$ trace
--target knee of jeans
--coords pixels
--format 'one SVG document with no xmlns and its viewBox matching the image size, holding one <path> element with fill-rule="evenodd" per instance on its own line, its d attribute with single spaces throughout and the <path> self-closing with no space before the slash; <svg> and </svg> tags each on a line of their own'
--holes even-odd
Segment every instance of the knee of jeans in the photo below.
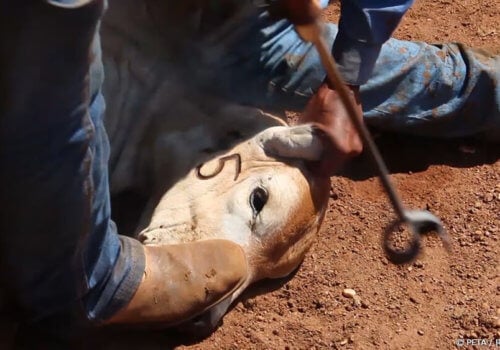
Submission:
<svg viewBox="0 0 500 350">
<path fill-rule="evenodd" d="M 278 67 L 282 67 L 281 72 L 276 69 L 276 75 L 270 81 L 270 87 L 275 91 L 278 89 L 286 93 L 291 93 L 297 96 L 310 97 L 319 88 L 320 84 L 325 80 L 326 74 L 318 54 L 315 48 L 311 43 L 302 43 L 295 32 L 289 34 L 288 40 L 290 49 L 284 51 L 281 56 L 277 57 L 277 61 L 281 61 Z M 329 24 L 324 27 L 323 35 L 327 44 L 332 48 L 334 39 L 337 33 L 337 26 L 333 24 Z"/>
</svg>

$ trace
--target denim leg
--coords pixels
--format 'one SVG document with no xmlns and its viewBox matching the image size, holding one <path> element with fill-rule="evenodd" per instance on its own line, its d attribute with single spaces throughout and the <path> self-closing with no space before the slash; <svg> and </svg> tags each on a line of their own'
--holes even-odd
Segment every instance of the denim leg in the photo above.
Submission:
<svg viewBox="0 0 500 350">
<path fill-rule="evenodd" d="M 104 103 L 99 87 L 102 77 L 102 68 L 99 61 L 99 43 L 96 39 L 96 27 L 104 6 L 104 0 L 94 0 L 77 9 L 54 7 L 42 1 L 28 1 L 0 5 L 0 208 L 0 282 L 24 321 L 47 323 L 45 319 L 56 315 L 67 322 L 84 321 L 108 316 L 130 299 L 142 277 L 144 265 L 141 247 L 130 240 L 119 237 L 110 218 L 107 166 L 109 147 L 102 122 Z M 57 322 L 57 326 L 72 326 Z"/>
<path fill-rule="evenodd" d="M 108 164 L 110 152 L 110 146 L 103 119 L 105 107 L 104 98 L 99 90 L 89 108 L 89 114 L 94 130 L 94 136 L 90 141 L 91 161 L 91 183 L 92 197 L 90 217 L 90 229 L 81 246 L 83 257 L 83 265 L 86 285 L 81 288 L 84 292 L 82 296 L 82 302 L 86 317 L 91 320 L 102 320 L 111 316 L 119 309 L 128 303 L 135 292 L 143 276 L 145 265 L 145 259 L 139 242 L 134 239 L 118 235 L 116 226 L 111 217 Z"/>
<path fill-rule="evenodd" d="M 424 136 L 453 137 L 469 136 L 485 133 L 493 140 L 500 141 L 500 88 L 497 84 L 500 80 L 500 56 L 489 55 L 466 48 L 459 44 L 430 45 L 420 42 L 411 42 L 392 39 L 384 45 L 372 77 L 361 89 L 362 98 L 366 122 L 370 125 L 384 131 L 405 132 Z"/>
<path fill-rule="evenodd" d="M 458 44 L 435 45 L 391 39 L 384 45 L 371 78 L 360 90 L 367 124 L 384 131 L 393 131 L 428 136 L 453 137 L 473 135 L 487 131 L 492 139 L 500 140 L 500 89 L 498 85 L 500 78 L 500 57 L 484 55 Z M 238 27 L 226 31 L 232 35 L 221 36 L 218 45 L 205 48 L 205 56 L 209 57 L 207 68 L 214 72 L 210 86 L 212 92 L 216 87 L 220 93 L 227 97 L 243 103 L 266 107 L 280 108 L 299 111 L 303 109 L 308 99 L 324 79 L 325 75 L 318 56 L 311 44 L 302 42 L 290 24 L 285 21 L 274 22 L 266 13 L 262 12 L 247 19 L 247 23 L 238 23 Z M 331 46 L 337 33 L 337 25 L 327 23 L 323 35 L 327 43 Z"/>
<path fill-rule="evenodd" d="M 190 77 L 189 81 L 210 93 L 214 93 L 240 103 L 254 105 L 265 108 L 302 109 L 309 98 L 325 78 L 325 74 L 316 51 L 312 45 L 301 40 L 289 22 L 285 20 L 275 21 L 267 11 L 248 7 L 236 20 L 232 19 L 212 32 L 208 33 L 201 42 L 196 42 L 190 49 L 186 60 Z M 331 48 L 336 32 L 336 27 L 327 26 L 324 37 Z M 320 0 L 322 8 L 328 6 L 328 0 Z"/>
</svg>

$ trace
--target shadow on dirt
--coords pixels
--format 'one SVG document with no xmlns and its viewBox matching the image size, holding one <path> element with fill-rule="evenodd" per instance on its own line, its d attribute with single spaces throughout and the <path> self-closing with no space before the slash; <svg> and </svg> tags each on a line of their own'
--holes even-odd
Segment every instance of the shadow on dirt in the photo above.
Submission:
<svg viewBox="0 0 500 350">
<path fill-rule="evenodd" d="M 375 141 L 391 174 L 399 173 L 420 172 L 424 171 L 433 165 L 448 165 L 452 167 L 466 168 L 484 164 L 492 164 L 500 159 L 500 144 L 489 143 L 475 139 L 435 139 L 396 134 L 384 134 L 376 137 Z M 379 175 L 366 149 L 364 153 L 358 158 L 353 161 L 342 171 L 340 175 L 355 180 L 362 180 Z"/>
</svg>

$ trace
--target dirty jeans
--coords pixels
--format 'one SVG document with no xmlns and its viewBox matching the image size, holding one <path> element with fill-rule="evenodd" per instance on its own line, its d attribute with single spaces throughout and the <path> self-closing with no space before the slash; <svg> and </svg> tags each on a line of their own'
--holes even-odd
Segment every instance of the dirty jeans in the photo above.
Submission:
<svg viewBox="0 0 500 350">
<path fill-rule="evenodd" d="M 0 2 L 0 287 L 4 296 L 9 299 L 4 304 L 13 308 L 12 312 L 20 321 L 41 326 L 51 326 L 55 332 L 66 333 L 76 324 L 85 325 L 90 320 L 100 320 L 113 314 L 130 300 L 143 276 L 144 259 L 142 246 L 135 240 L 117 235 L 115 224 L 111 221 L 107 168 L 109 146 L 103 123 L 104 100 L 100 90 L 102 75 L 99 43 L 96 36 L 96 27 L 104 9 L 104 0 L 96 0 L 80 8 L 61 8 L 38 1 L 27 0 L 19 2 Z"/>
<path fill-rule="evenodd" d="M 361 97 L 366 124 L 379 130 L 442 138 L 459 137 L 484 134 L 492 140 L 500 141 L 500 56 L 486 55 L 457 44 L 432 45 L 421 42 L 413 42 L 391 39 L 384 44 L 371 77 L 367 83 L 361 86 Z M 249 16 L 244 23 L 238 22 L 218 34 L 217 41 L 206 40 L 206 44 L 193 48 L 200 51 L 190 57 L 203 57 L 205 65 L 200 66 L 199 60 L 190 68 L 194 75 L 193 80 L 207 82 L 204 86 L 212 92 L 216 89 L 223 95 L 246 104 L 301 111 L 309 98 L 325 78 L 325 74 L 316 51 L 311 44 L 302 42 L 290 24 L 285 21 L 273 22 L 265 12 Z M 338 31 L 336 24 L 327 24 L 322 35 L 331 47 Z M 328 1 L 322 0 L 322 5 L 326 6 Z"/>
</svg>

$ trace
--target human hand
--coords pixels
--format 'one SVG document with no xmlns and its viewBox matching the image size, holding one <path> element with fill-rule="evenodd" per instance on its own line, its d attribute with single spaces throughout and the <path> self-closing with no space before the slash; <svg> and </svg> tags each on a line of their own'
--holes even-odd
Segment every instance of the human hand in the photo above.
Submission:
<svg viewBox="0 0 500 350">
<path fill-rule="evenodd" d="M 314 23 L 321 14 L 321 8 L 319 0 L 279 0 L 273 2 L 269 11 L 274 18 L 285 18 L 295 25 L 305 25 Z"/>
<path fill-rule="evenodd" d="M 343 104 L 338 93 L 333 88 L 332 90 L 325 82 L 310 99 L 300 119 L 300 123 L 315 123 L 320 130 L 325 134 L 327 146 L 324 157 L 315 170 L 322 174 L 330 176 L 337 172 L 346 161 L 360 154 L 363 146 L 362 141 Z M 363 116 L 359 93 L 359 87 L 356 86 L 346 85 L 350 93 L 350 97 L 356 108 L 357 116 L 361 121 Z"/>
</svg>

